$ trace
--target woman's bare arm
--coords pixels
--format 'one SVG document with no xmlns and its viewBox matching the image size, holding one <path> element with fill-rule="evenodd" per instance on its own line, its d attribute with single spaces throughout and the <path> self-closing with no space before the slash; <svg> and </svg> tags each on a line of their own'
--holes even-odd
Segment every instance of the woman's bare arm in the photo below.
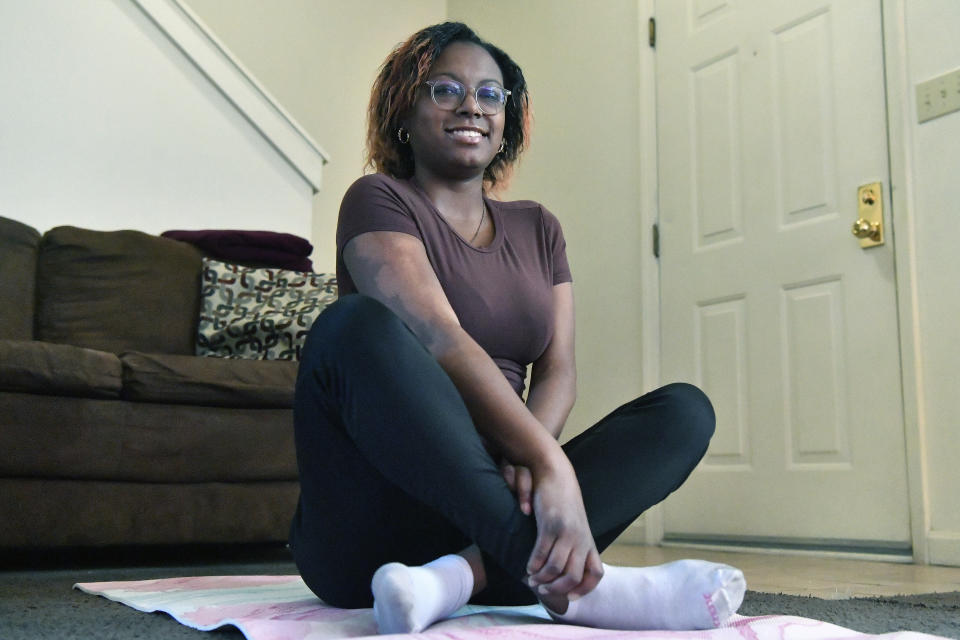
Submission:
<svg viewBox="0 0 960 640">
<path fill-rule="evenodd" d="M 546 350 L 533 364 L 529 391 L 526 404 L 529 410 L 554 438 L 559 437 L 576 399 L 576 369 L 574 347 L 574 307 L 572 283 L 561 283 L 553 287 L 554 311 L 554 333 Z"/>
<path fill-rule="evenodd" d="M 533 365 L 529 390 L 526 405 L 537 420 L 555 439 L 559 438 L 576 397 L 576 370 L 574 352 L 574 313 L 572 283 L 561 283 L 553 287 L 554 315 L 554 333 L 546 349 Z M 502 460 L 501 471 L 510 488 L 514 491 L 524 513 L 531 513 L 533 508 L 533 480 L 530 469 L 520 465 L 513 464 L 508 460 Z"/>
</svg>

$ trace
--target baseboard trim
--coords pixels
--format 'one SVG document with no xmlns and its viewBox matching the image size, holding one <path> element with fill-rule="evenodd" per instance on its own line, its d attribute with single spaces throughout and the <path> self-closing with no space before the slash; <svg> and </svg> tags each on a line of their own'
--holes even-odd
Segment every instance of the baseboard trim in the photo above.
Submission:
<svg viewBox="0 0 960 640">
<path fill-rule="evenodd" d="M 708 537 L 667 535 L 660 544 L 665 547 L 676 547 L 718 551 L 724 551 L 774 555 L 790 555 L 898 563 L 912 563 L 914 559 L 909 543 L 879 543 L 872 541 L 849 541 L 766 538 L 762 537 L 746 538 L 727 536 Z"/>
<path fill-rule="evenodd" d="M 643 518 L 633 523 L 617 538 L 616 543 L 621 544 L 627 544 L 644 545 L 648 544 L 646 526 Z"/>
<path fill-rule="evenodd" d="M 928 559 L 930 564 L 953 566 L 960 566 L 960 532 L 944 531 L 929 531 L 926 536 L 927 542 Z"/>
</svg>

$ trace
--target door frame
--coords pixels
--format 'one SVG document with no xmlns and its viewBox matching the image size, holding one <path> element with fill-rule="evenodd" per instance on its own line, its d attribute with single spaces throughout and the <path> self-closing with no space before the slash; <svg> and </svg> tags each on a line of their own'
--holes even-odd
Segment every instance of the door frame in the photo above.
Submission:
<svg viewBox="0 0 960 640">
<path fill-rule="evenodd" d="M 915 258 L 917 254 L 913 201 L 910 91 L 905 42 L 905 0 L 878 0 L 881 11 L 888 149 L 890 174 L 888 181 L 890 219 L 894 233 L 889 234 L 896 268 L 895 290 L 899 329 L 898 335 L 910 524 L 914 563 L 929 564 L 929 480 L 924 457 L 925 425 L 922 407 L 923 382 L 920 365 L 919 307 Z M 641 301 L 641 373 L 645 388 L 651 389 L 661 385 L 660 372 L 660 263 L 653 253 L 654 227 L 659 221 L 658 190 L 656 63 L 655 51 L 648 44 L 648 19 L 655 14 L 656 0 L 638 0 L 639 139 L 641 247 L 640 297 Z M 644 513 L 642 527 L 629 536 L 632 541 L 652 545 L 662 542 L 664 534 L 662 507 L 658 505 Z"/>
</svg>

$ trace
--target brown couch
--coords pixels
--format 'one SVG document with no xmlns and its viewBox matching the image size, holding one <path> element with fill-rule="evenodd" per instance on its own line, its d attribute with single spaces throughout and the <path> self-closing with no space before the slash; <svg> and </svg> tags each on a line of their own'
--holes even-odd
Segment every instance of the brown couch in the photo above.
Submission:
<svg viewBox="0 0 960 640">
<path fill-rule="evenodd" d="M 221 359 L 194 356 L 200 300 L 201 253 L 191 245 L 134 231 L 101 232 L 61 226 L 44 234 L 13 220 L 0 217 L 0 548 L 131 544 L 285 541 L 298 493 L 291 412 L 296 362 Z"/>
</svg>

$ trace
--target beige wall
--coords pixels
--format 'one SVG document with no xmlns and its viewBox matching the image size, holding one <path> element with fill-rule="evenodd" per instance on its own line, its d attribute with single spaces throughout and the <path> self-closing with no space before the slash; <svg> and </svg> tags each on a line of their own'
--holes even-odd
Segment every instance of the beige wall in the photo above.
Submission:
<svg viewBox="0 0 960 640">
<path fill-rule="evenodd" d="M 532 148 L 522 160 L 506 199 L 530 198 L 541 202 L 560 218 L 567 241 L 577 308 L 577 345 L 579 397 L 564 434 L 564 439 L 581 431 L 611 410 L 641 393 L 640 239 L 638 130 L 639 94 L 638 62 L 639 28 L 636 0 L 607 0 L 598 3 L 573 0 L 527 0 L 523 2 L 475 2 L 467 0 L 448 0 L 448 18 L 467 22 L 484 38 L 503 48 L 523 69 L 530 88 L 535 117 Z"/>
<path fill-rule="evenodd" d="M 185 2 L 255 77 L 332 158 L 324 170 L 324 186 L 316 197 L 312 241 L 315 246 L 313 258 L 317 270 L 333 270 L 335 260 L 334 235 L 339 204 L 346 189 L 362 173 L 365 114 L 371 85 L 381 63 L 392 48 L 419 28 L 443 20 L 446 13 L 445 0 L 282 0 L 267 2 L 260 0 L 185 0 Z"/>
<path fill-rule="evenodd" d="M 960 565 L 960 472 L 957 465 L 960 452 L 960 395 L 957 391 L 960 380 L 960 342 L 955 334 L 960 311 L 960 254 L 955 246 L 960 227 L 957 188 L 960 164 L 960 111 L 921 124 L 917 124 L 913 86 L 960 66 L 960 41 L 955 37 L 960 19 L 960 4 L 952 0 L 928 0 L 924 2 L 904 2 L 905 43 L 908 90 L 906 149 L 896 150 L 905 154 L 907 171 L 905 189 L 907 212 L 899 220 L 912 226 L 912 230 L 903 229 L 903 237 L 913 241 L 913 247 L 896 247 L 911 250 L 912 264 L 903 263 L 915 278 L 915 299 L 910 307 L 915 316 L 917 378 L 913 380 L 920 434 L 919 447 L 925 458 L 927 536 L 930 561 L 936 563 Z M 899 226 L 894 233 L 901 235 Z"/>
</svg>

